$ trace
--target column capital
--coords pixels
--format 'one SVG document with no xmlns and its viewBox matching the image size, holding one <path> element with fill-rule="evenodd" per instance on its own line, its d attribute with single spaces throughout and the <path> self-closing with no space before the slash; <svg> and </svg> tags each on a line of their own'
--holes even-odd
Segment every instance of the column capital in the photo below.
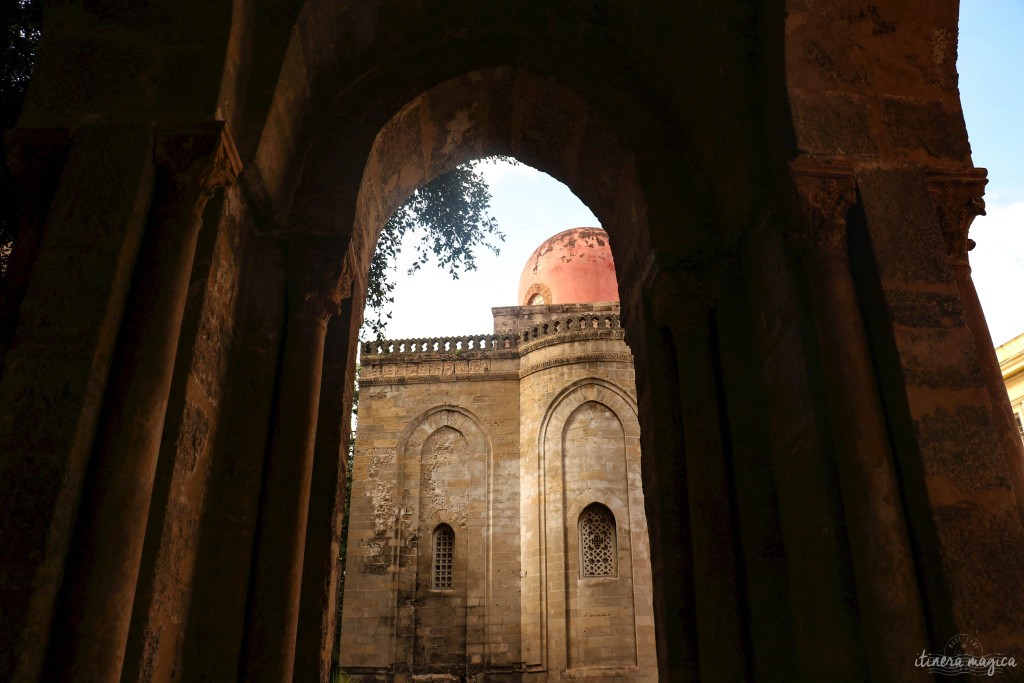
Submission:
<svg viewBox="0 0 1024 683">
<path fill-rule="evenodd" d="M 156 134 L 154 153 L 155 164 L 169 174 L 168 180 L 173 187 L 189 194 L 196 194 L 202 205 L 218 189 L 234 183 L 242 167 L 235 145 L 225 122 L 218 121 L 209 123 L 174 127 L 159 127 Z"/>
<path fill-rule="evenodd" d="M 966 169 L 932 169 L 926 170 L 927 183 L 935 205 L 947 251 L 947 255 L 952 265 L 969 267 L 968 252 L 975 246 L 975 242 L 968 237 L 969 230 L 975 217 L 986 214 L 983 196 L 987 178 L 987 168 L 968 168 Z"/>
<path fill-rule="evenodd" d="M 334 237 L 303 235 L 294 235 L 286 239 L 286 274 L 291 315 L 316 321 L 325 326 L 331 317 L 339 313 L 344 300 L 351 297 L 352 287 L 352 268 L 348 256 L 347 241 Z"/>
<path fill-rule="evenodd" d="M 801 205 L 803 224 L 800 229 L 795 231 L 793 236 L 810 247 L 815 257 L 834 255 L 846 256 L 847 223 L 846 218 L 848 211 L 857 202 L 857 183 L 851 167 L 840 165 L 827 164 L 804 158 L 799 158 L 790 162 L 790 172 Z"/>
</svg>

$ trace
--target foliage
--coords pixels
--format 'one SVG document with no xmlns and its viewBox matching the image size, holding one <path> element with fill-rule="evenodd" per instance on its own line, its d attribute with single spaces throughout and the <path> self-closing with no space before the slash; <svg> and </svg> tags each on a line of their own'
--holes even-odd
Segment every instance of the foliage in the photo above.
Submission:
<svg viewBox="0 0 1024 683">
<path fill-rule="evenodd" d="M 480 164 L 499 160 L 517 163 L 513 158 L 496 156 L 467 162 L 416 190 L 410 197 L 391 217 L 383 229 L 370 265 L 366 306 L 367 312 L 362 332 L 364 337 L 382 338 L 387 322 L 392 317 L 389 308 L 394 301 L 394 284 L 392 275 L 397 271 L 397 259 L 401 251 L 403 239 L 408 234 L 418 235 L 418 256 L 408 272 L 412 274 L 433 259 L 456 280 L 461 272 L 476 270 L 476 250 L 482 247 L 498 255 L 500 249 L 492 240 L 505 241 L 495 219 L 488 214 L 491 197 L 487 183 L 478 170 Z"/>
<path fill-rule="evenodd" d="M 0 130 L 6 130 L 14 126 L 18 118 L 34 63 L 36 48 L 39 40 L 42 15 L 42 2 L 38 0 L 16 0 L 0 3 L 0 30 L 3 36 L 0 46 Z M 5 164 L 0 163 L 0 274 L 5 272 L 18 221 L 17 203 L 12 180 Z"/>
</svg>

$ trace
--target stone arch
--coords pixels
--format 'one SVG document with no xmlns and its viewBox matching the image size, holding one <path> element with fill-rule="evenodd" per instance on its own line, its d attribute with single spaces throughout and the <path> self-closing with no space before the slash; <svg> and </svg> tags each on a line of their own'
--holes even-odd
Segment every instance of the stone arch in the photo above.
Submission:
<svg viewBox="0 0 1024 683">
<path fill-rule="evenodd" d="M 451 427 L 466 435 L 472 448 L 480 447 L 480 452 L 490 453 L 491 449 L 490 436 L 482 422 L 477 416 L 467 409 L 451 405 L 442 405 L 427 409 L 406 427 L 398 441 L 399 452 L 409 449 L 421 448 L 427 436 L 443 427 Z"/>
<path fill-rule="evenodd" d="M 657 181 L 645 180 L 641 162 L 650 154 L 633 148 L 630 138 L 608 120 L 605 111 L 551 76 L 517 67 L 498 66 L 464 73 L 434 84 L 405 102 L 383 121 L 357 171 L 341 178 L 338 160 L 367 143 L 356 144 L 340 117 L 333 128 L 318 132 L 318 141 L 305 161 L 289 223 L 289 230 L 335 233 L 350 236 L 349 253 L 357 279 L 363 278 L 383 223 L 414 189 L 464 161 L 494 153 L 510 154 L 566 183 L 598 217 L 609 237 L 617 269 L 626 328 L 642 314 L 638 310 L 643 272 L 650 267 L 649 202 L 657 199 L 657 217 L 666 231 L 670 220 L 684 229 L 673 231 L 674 249 L 682 253 L 709 254 L 715 232 L 709 228 L 702 179 L 680 144 L 669 145 L 667 167 L 659 166 Z M 350 197 L 331 188 L 350 186 L 358 176 L 358 196 Z M 680 132 L 666 131 L 663 122 L 643 123 L 664 132 L 659 144 Z M 659 194 L 669 177 L 675 178 L 673 193 Z M 657 198 L 648 197 L 647 184 L 654 188 Z"/>
<path fill-rule="evenodd" d="M 290 421 L 272 424 L 286 313 L 264 304 L 268 290 L 280 305 L 287 280 L 275 239 L 288 231 L 328 233 L 348 245 L 359 212 L 383 216 L 382 193 L 362 198 L 360 184 L 379 133 L 403 107 L 448 82 L 467 84 L 467 74 L 502 69 L 537 92 L 562 89 L 584 101 L 587 127 L 603 117 L 637 172 L 615 207 L 624 225 L 647 225 L 614 238 L 627 329 L 636 364 L 650 490 L 666 503 L 657 566 L 666 568 L 658 626 L 701 646 L 701 663 L 661 650 L 662 671 L 709 678 L 765 677 L 762 652 L 798 663 L 807 679 L 840 650 L 856 672 L 903 679 L 913 629 L 878 627 L 870 652 L 887 652 L 890 661 L 865 665 L 854 628 L 832 628 L 840 609 L 867 631 L 882 623 L 847 597 L 889 594 L 888 565 L 857 551 L 858 585 L 832 560 L 832 585 L 811 581 L 820 535 L 802 520 L 809 503 L 799 472 L 817 471 L 817 501 L 837 500 L 831 461 L 838 453 L 831 434 L 856 422 L 829 413 L 827 392 L 849 388 L 828 373 L 850 366 L 829 352 L 848 345 L 819 340 L 810 328 L 829 317 L 870 332 L 861 375 L 885 392 L 880 442 L 893 442 L 900 476 L 892 495 L 863 498 L 862 514 L 888 499 L 907 507 L 914 548 L 906 576 L 922 575 L 929 632 L 1007 634 L 1008 648 L 1021 653 L 1014 557 L 1022 551 L 1018 517 L 1003 512 L 1023 502 L 1018 458 L 987 429 L 1004 400 L 978 369 L 990 354 L 979 311 L 969 312 L 970 281 L 961 274 L 967 255 L 956 253 L 980 199 L 984 173 L 971 168 L 955 82 L 956 3 L 931 3 L 925 12 L 897 0 L 866 4 L 857 0 L 684 3 L 594 2 L 565 6 L 533 0 L 435 3 L 241 0 L 219 7 L 61 3 L 50 6 L 39 65 L 20 124 L 29 139 L 42 128 L 62 128 L 67 160 L 41 174 L 57 193 L 25 191 L 45 234 L 0 383 L 0 451 L 4 452 L 4 585 L 34 587 L 4 597 L 0 673 L 32 680 L 69 624 L 52 626 L 62 586 L 92 590 L 124 620 L 133 603 L 135 580 L 79 580 L 71 551 L 125 530 L 139 550 L 146 530 L 130 525 L 109 478 L 87 478 L 107 401 L 126 395 L 115 373 L 145 304 L 124 305 L 155 272 L 136 257 L 144 230 L 160 232 L 167 207 L 145 214 L 155 188 L 153 131 L 227 120 L 245 169 L 217 217 L 230 257 L 219 258 L 219 282 L 245 283 L 237 308 L 223 292 L 202 300 L 226 315 L 213 325 L 199 355 L 246 367 L 221 382 L 173 352 L 203 336 L 169 324 L 149 332 L 172 348 L 156 364 L 233 389 L 226 395 L 247 397 L 257 374 L 261 410 L 203 411 L 199 422 L 224 435 L 208 450 L 215 465 L 239 449 L 250 458 L 237 498 L 192 490 L 183 525 L 212 524 L 201 502 L 218 498 L 245 501 L 241 525 L 238 572 L 208 571 L 214 579 L 246 573 L 261 492 L 259 457 Z M 719 653 L 749 652 L 741 632 L 718 631 L 716 622 L 672 612 L 694 603 L 671 591 L 674 579 L 694 572 L 673 549 L 693 545 L 671 522 L 686 469 L 677 405 L 669 405 L 658 330 L 671 329 L 683 359 L 702 349 L 707 311 L 681 310 L 671 285 L 694 274 L 707 288 L 697 307 L 721 305 L 728 369 L 757 387 L 705 403 L 731 411 L 743 467 L 751 462 L 791 489 L 761 490 L 760 511 L 789 510 L 765 542 L 783 550 L 778 562 L 724 548 L 748 566 L 739 581 L 776 577 L 793 595 L 749 590 L 757 653 L 727 672 L 700 670 Z M 780 230 L 800 225 L 844 224 L 850 212 L 858 294 L 869 321 L 838 314 L 831 296 L 809 289 Z M 539 96 L 520 112 L 520 143 L 534 150 L 558 108 Z M 235 654 L 246 611 L 244 590 L 233 594 L 228 629 L 214 615 L 190 635 L 225 632 Z M 103 533 L 82 532 L 84 516 L 104 494 L 115 514 Z M 845 558 L 842 539 L 868 526 L 858 514 L 831 523 L 834 557 Z M 584 195 L 580 169 L 604 167 L 609 155 L 565 164 L 558 175 Z M 959 542 L 980 527 L 993 529 L 981 564 Z M 470 153 L 515 150 L 496 146 L 457 151 L 438 168 L 414 170 L 424 179 Z M 798 189 L 788 164 L 797 157 L 815 167 Z M 173 264 L 182 277 L 161 291 L 187 290 L 191 260 Z M 193 197 L 164 195 L 183 214 L 202 208 Z M 104 666 L 119 667 L 122 642 L 104 652 Z M 151 406 L 166 401 L 166 386 L 146 393 Z M 355 250 L 373 246 L 366 224 Z M 792 622 L 774 629 L 775 615 L 793 613 Z M 856 486 L 842 495 L 844 506 L 856 501 Z M 276 554 L 286 541 L 262 544 Z M 358 327 L 358 312 L 341 326 Z"/>
<path fill-rule="evenodd" d="M 525 306 L 529 305 L 548 304 L 552 302 L 552 297 L 550 289 L 542 283 L 534 283 L 527 291 L 524 295 L 523 300 L 518 304 Z"/>
<path fill-rule="evenodd" d="M 639 437 L 639 427 L 636 401 L 627 391 L 610 381 L 595 376 L 578 380 L 563 388 L 551 402 L 545 413 L 539 432 L 539 446 L 542 452 L 546 444 L 550 443 L 551 435 L 550 425 L 555 424 L 564 425 L 565 419 L 584 402 L 595 401 L 608 406 L 621 420 L 626 437 Z"/>
<path fill-rule="evenodd" d="M 631 536 L 646 537 L 640 478 L 639 427 L 634 400 L 626 390 L 603 378 L 589 377 L 574 381 L 557 393 L 546 409 L 538 429 L 537 489 L 540 493 L 536 532 L 540 561 L 536 611 L 540 616 L 538 645 L 545 667 L 586 668 L 588 659 L 610 671 L 617 667 L 635 667 L 637 663 L 636 639 L 641 616 L 650 612 L 649 598 L 639 589 L 633 573 L 633 554 L 640 551 Z M 578 521 L 581 513 L 590 505 L 601 504 L 616 518 L 618 565 L 622 570 L 615 578 L 600 578 L 597 584 L 583 585 L 579 575 Z M 613 591 L 619 600 L 616 615 L 619 640 L 597 638 L 589 651 L 581 634 L 590 628 L 586 619 L 595 616 L 592 603 L 601 592 Z M 584 459 L 566 439 L 571 435 L 608 441 L 594 461 Z M 608 482 L 621 482 L 621 486 L 596 481 L 593 487 L 584 480 L 589 469 L 604 472 L 608 467 Z M 587 411 L 595 414 L 585 416 L 587 427 L 573 421 Z M 624 622 L 633 626 L 623 633 Z M 558 567 L 560 571 L 548 571 L 548 567 Z M 609 617 L 603 612 L 598 621 Z"/>
<path fill-rule="evenodd" d="M 395 579 L 399 588 L 394 597 L 398 602 L 402 593 L 415 595 L 417 606 L 415 624 L 402 622 L 402 610 L 396 602 L 394 632 L 396 641 L 415 629 L 413 652 L 416 670 L 439 673 L 465 669 L 466 643 L 489 642 L 489 605 L 482 603 L 479 609 L 468 609 L 468 596 L 484 596 L 492 580 L 490 510 L 493 500 L 491 485 L 493 466 L 491 435 L 479 418 L 469 410 L 451 404 L 429 408 L 410 422 L 398 443 L 400 460 L 405 463 L 404 471 L 399 472 L 397 489 L 403 502 L 398 541 L 407 559 L 397 567 Z M 447 587 L 434 586 L 433 545 L 437 529 L 448 528 L 453 534 L 450 583 Z M 480 613 L 482 620 L 469 620 L 469 612 Z M 483 571 L 476 571 L 476 563 L 483 560 Z"/>
</svg>

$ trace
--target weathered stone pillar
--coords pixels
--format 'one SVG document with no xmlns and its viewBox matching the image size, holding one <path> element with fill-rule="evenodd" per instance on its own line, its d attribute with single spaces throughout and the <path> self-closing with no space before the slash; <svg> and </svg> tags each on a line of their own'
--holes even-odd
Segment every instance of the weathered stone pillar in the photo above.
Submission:
<svg viewBox="0 0 1024 683">
<path fill-rule="evenodd" d="M 70 142 L 70 132 L 65 129 L 11 129 L 5 136 L 7 151 L 7 163 L 12 176 L 16 179 L 20 216 L 15 242 L 5 273 L 0 283 L 0 359 L 10 344 L 17 321 L 17 316 L 39 248 L 45 221 Z"/>
<path fill-rule="evenodd" d="M 819 341 L 844 510 L 870 671 L 873 680 L 906 681 L 924 679 L 923 670 L 914 667 L 910 653 L 919 653 L 928 643 L 901 497 L 870 350 L 850 266 L 847 248 L 846 213 L 857 201 L 856 182 L 850 170 L 798 160 L 790 165 L 803 212 L 802 239 L 810 278 L 815 325 Z"/>
<path fill-rule="evenodd" d="M 973 338 L 979 364 L 993 408 L 993 418 L 1003 450 L 1021 518 L 1024 523 L 1024 447 L 1015 424 L 990 333 L 972 277 L 968 253 L 976 244 L 967 237 L 975 216 L 986 214 L 983 197 L 987 173 L 985 169 L 975 168 L 955 171 L 936 171 L 927 174 L 929 189 L 936 207 L 952 273 L 964 307 L 965 322 Z"/>
<path fill-rule="evenodd" d="M 670 329 L 656 323 L 653 296 L 649 294 L 645 298 L 641 332 L 629 340 L 635 353 L 647 361 L 635 363 L 639 413 L 643 419 L 641 431 L 641 454 L 645 512 L 648 522 L 651 555 L 656 639 L 659 675 L 668 680 L 692 683 L 701 680 L 698 657 L 698 638 L 694 589 L 694 564 L 686 468 L 682 435 L 682 420 L 675 346 Z M 649 280 L 646 288 L 654 287 Z"/>
<path fill-rule="evenodd" d="M 967 324 L 962 298 L 951 272 L 932 196 L 921 168 L 897 166 L 856 169 L 856 179 L 864 221 L 851 236 L 861 291 L 872 314 L 867 321 L 893 442 L 906 512 L 917 561 L 917 574 L 934 649 L 957 633 L 972 633 L 984 646 L 1021 660 L 1024 655 L 1024 600 L 1018 587 L 1024 582 L 1024 532 L 974 339 Z"/>
<path fill-rule="evenodd" d="M 712 303 L 702 278 L 696 275 L 680 275 L 660 272 L 654 281 L 653 310 L 656 321 L 672 331 L 682 423 L 682 429 L 690 519 L 699 665 L 701 678 L 708 680 L 743 680 L 749 677 L 744 653 L 750 650 L 745 644 L 746 633 L 742 621 L 740 599 L 744 588 L 740 585 L 736 552 L 739 545 L 735 535 L 735 510 L 729 460 L 731 456 L 724 448 L 719 402 L 723 400 L 716 386 L 716 369 L 711 355 L 709 321 Z"/>
<path fill-rule="evenodd" d="M 339 315 L 333 317 L 328 325 L 315 444 L 315 452 L 303 573 L 295 669 L 295 680 L 327 682 L 329 678 L 333 651 L 336 643 L 339 576 L 339 559 L 342 518 L 345 504 L 347 456 L 349 450 L 354 374 L 362 309 L 354 297 L 344 301 Z"/>
<path fill-rule="evenodd" d="M 203 210 L 213 191 L 233 181 L 241 166 L 223 123 L 158 132 L 155 155 L 161 174 L 136 272 L 130 305 L 120 337 L 120 358 L 107 395 L 90 468 L 89 486 L 83 497 L 70 568 L 65 577 L 66 598 L 53 641 L 50 672 L 62 680 L 114 681 L 120 678 L 159 449 L 183 313 Z"/>
<path fill-rule="evenodd" d="M 351 284 L 340 243 L 332 238 L 294 237 L 288 247 L 288 320 L 269 446 L 264 469 L 263 484 L 240 680 L 277 682 L 291 680 L 293 675 L 315 439 L 318 417 L 326 331 L 329 318 L 339 313 L 342 301 L 350 296 Z"/>
<path fill-rule="evenodd" d="M 79 500 L 131 278 L 153 187 L 151 126 L 110 126 L 83 127 L 76 131 L 46 222 L 46 230 L 21 307 L 13 340 L 3 360 L 0 388 L 0 605 L 0 680 L 34 681 L 40 677 L 61 578 L 63 574 Z"/>
</svg>

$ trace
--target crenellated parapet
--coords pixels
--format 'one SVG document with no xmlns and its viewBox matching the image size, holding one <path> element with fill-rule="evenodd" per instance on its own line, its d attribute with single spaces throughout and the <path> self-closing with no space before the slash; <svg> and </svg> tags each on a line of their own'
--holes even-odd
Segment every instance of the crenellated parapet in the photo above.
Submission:
<svg viewBox="0 0 1024 683">
<path fill-rule="evenodd" d="M 403 357 L 395 360 L 411 360 L 418 356 L 462 358 L 467 357 L 517 357 L 549 344 L 578 340 L 610 338 L 621 339 L 623 330 L 619 313 L 593 313 L 576 316 L 561 317 L 533 325 L 516 333 L 466 335 L 458 336 L 369 341 L 361 343 L 361 357 L 366 361 L 375 357 Z"/>
<path fill-rule="evenodd" d="M 631 363 L 632 358 L 623 341 L 624 334 L 617 304 L 607 303 L 599 305 L 534 306 L 499 309 L 502 315 L 514 312 L 521 317 L 510 324 L 500 326 L 498 333 L 440 337 L 368 341 L 361 344 L 361 383 L 365 385 L 400 384 L 439 381 L 457 381 L 512 380 L 555 365 L 603 360 Z"/>
<path fill-rule="evenodd" d="M 510 334 L 498 335 L 481 334 L 460 336 L 371 341 L 361 343 L 361 357 L 415 354 L 421 354 L 461 356 L 471 352 L 476 354 L 514 350 L 517 346 L 517 338 Z"/>
</svg>

